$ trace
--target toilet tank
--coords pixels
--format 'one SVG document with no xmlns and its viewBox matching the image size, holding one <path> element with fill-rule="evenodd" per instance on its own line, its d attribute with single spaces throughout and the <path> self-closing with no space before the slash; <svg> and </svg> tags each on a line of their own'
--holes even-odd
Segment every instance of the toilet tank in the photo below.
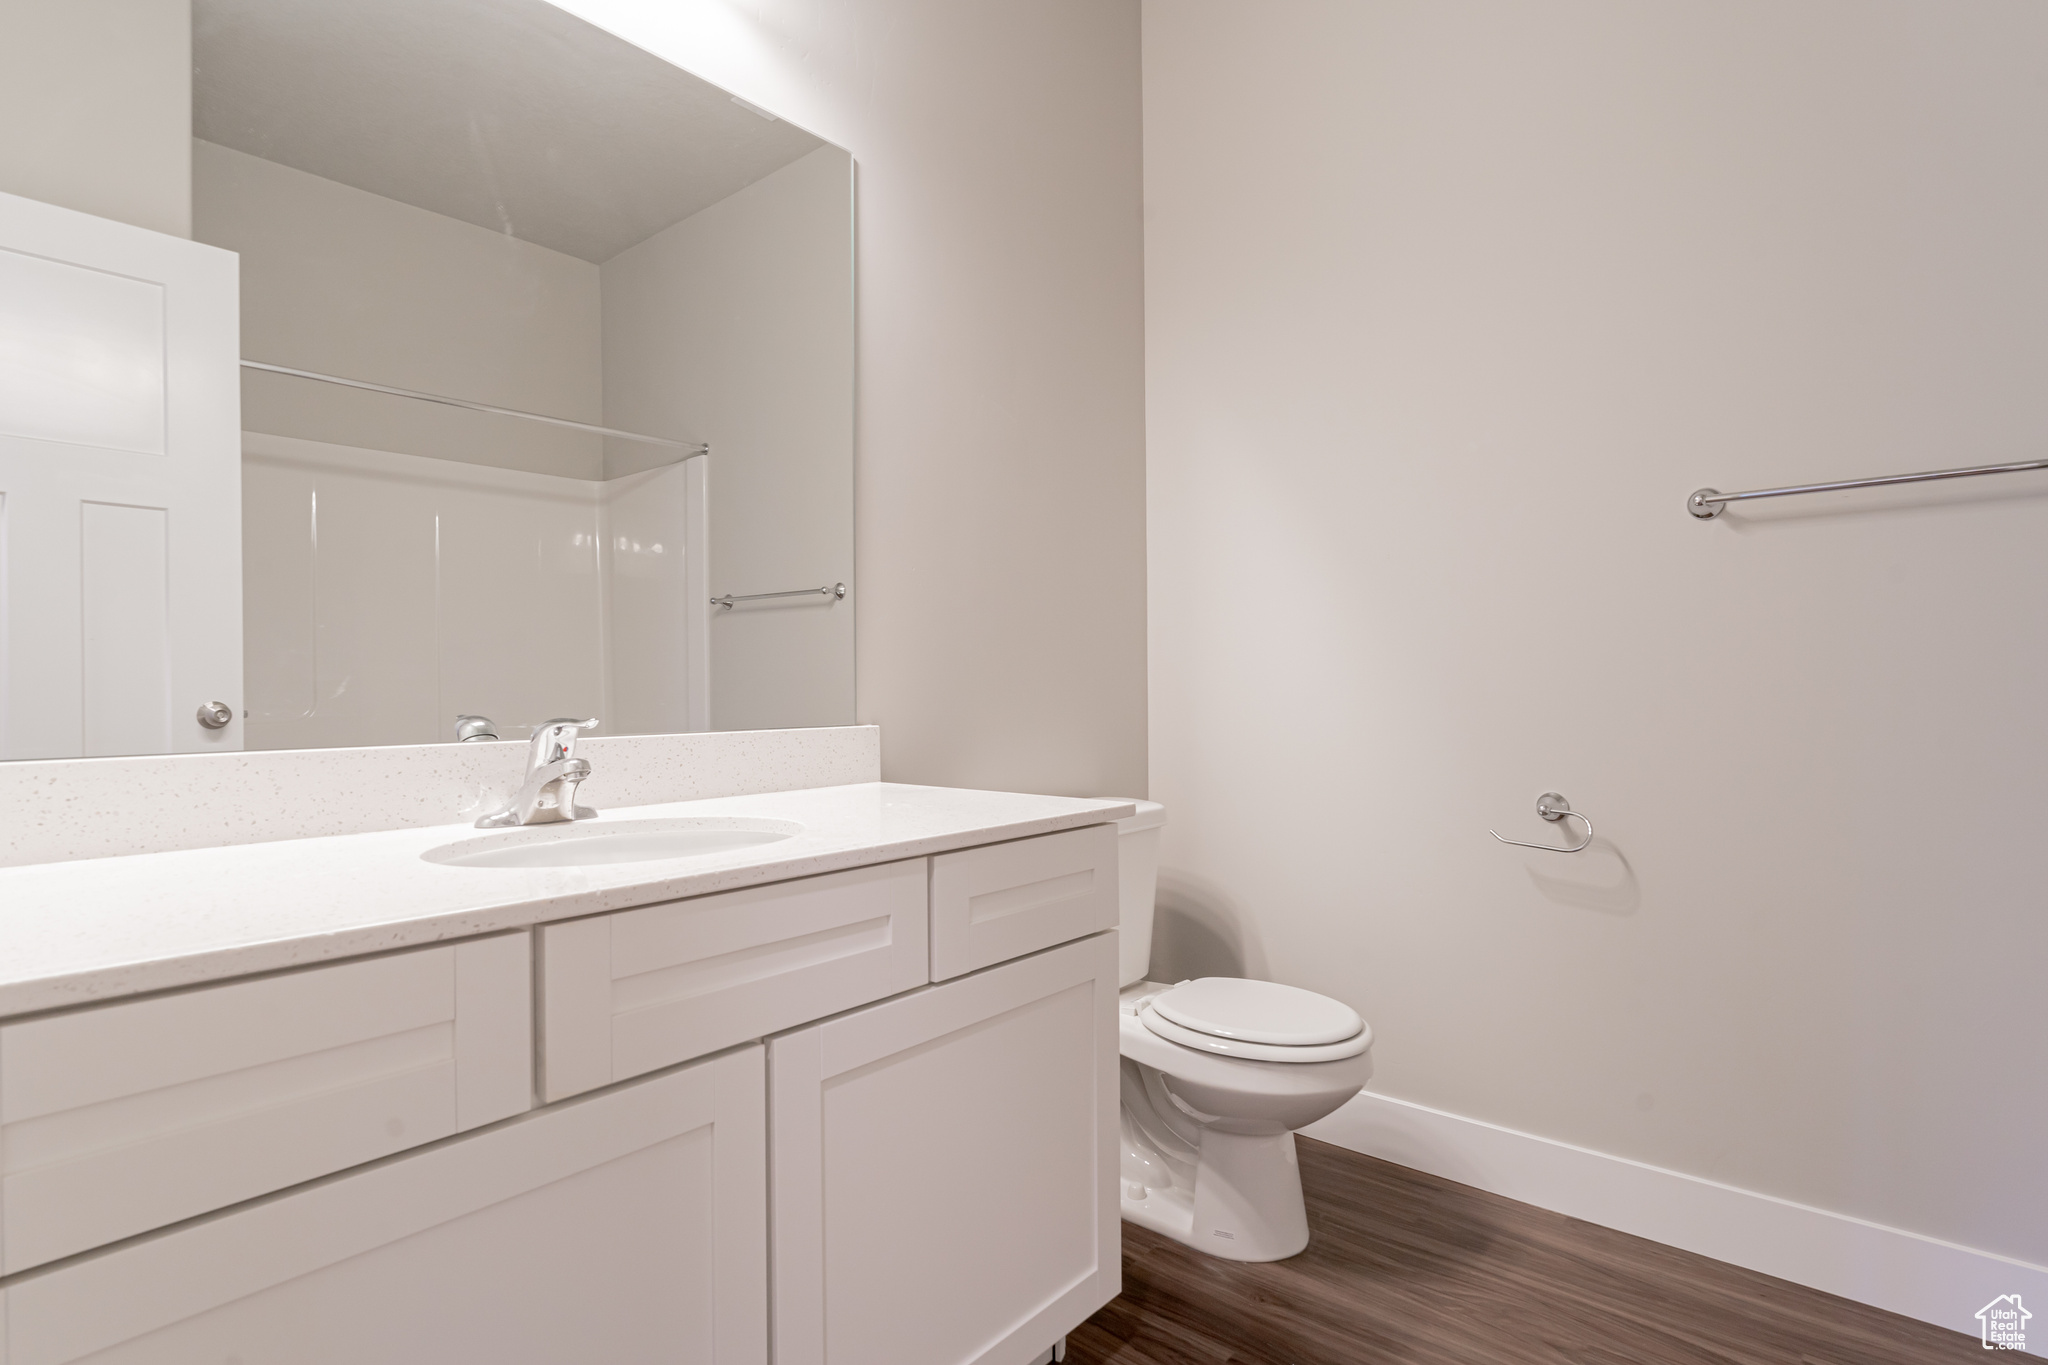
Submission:
<svg viewBox="0 0 2048 1365">
<path fill-rule="evenodd" d="M 1144 980 L 1150 959 L 1159 861 L 1159 841 L 1165 811 L 1161 803 L 1139 800 L 1136 814 L 1116 822 L 1119 836 L 1119 873 L 1120 987 Z"/>
</svg>

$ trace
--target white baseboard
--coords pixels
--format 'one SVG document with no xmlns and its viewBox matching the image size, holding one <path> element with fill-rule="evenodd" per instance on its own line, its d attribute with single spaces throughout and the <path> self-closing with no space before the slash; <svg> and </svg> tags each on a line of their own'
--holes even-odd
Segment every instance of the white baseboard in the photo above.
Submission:
<svg viewBox="0 0 2048 1365">
<path fill-rule="evenodd" d="M 1977 1311 L 2001 1295 L 2019 1294 L 2043 1330 L 2028 1333 L 2028 1354 L 2048 1357 L 2048 1269 L 1962 1246 L 1363 1091 L 1333 1115 L 1302 1131 L 1305 1135 L 1546 1209 L 1720 1260 L 1977 1337 Z"/>
</svg>

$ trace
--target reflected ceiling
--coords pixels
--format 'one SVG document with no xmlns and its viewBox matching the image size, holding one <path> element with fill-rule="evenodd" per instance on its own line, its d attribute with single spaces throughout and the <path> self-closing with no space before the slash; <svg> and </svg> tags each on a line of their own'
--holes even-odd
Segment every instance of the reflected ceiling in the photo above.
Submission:
<svg viewBox="0 0 2048 1365">
<path fill-rule="evenodd" d="M 824 145 L 819 138 L 740 106 L 725 92 L 541 0 L 209 0 L 194 0 L 195 137 L 598 263 Z"/>
</svg>

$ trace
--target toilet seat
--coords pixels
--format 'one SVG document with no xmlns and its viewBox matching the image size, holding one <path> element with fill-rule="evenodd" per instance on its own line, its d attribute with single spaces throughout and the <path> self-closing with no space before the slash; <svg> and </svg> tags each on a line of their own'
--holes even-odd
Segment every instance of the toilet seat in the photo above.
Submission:
<svg viewBox="0 0 2048 1365">
<path fill-rule="evenodd" d="M 1150 1003 L 1168 1020 L 1201 1033 L 1249 1042 L 1291 1046 L 1331 1044 L 1354 1038 L 1365 1023 L 1349 1005 L 1314 992 L 1270 981 L 1227 977 L 1208 977 L 1184 982 L 1151 997 Z"/>
<path fill-rule="evenodd" d="M 1270 982 L 1233 978 L 1202 978 L 1151 996 L 1139 1012 L 1139 1020 L 1149 1032 L 1182 1046 L 1249 1060 L 1306 1063 L 1327 1062 L 1357 1056 L 1370 1048 L 1372 1033 L 1355 1011 L 1340 1002 L 1309 991 Z"/>
</svg>

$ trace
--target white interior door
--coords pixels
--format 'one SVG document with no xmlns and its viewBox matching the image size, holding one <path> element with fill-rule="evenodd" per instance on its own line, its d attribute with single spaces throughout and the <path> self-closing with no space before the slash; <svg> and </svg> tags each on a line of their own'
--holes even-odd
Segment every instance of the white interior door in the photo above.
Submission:
<svg viewBox="0 0 2048 1365">
<path fill-rule="evenodd" d="M 770 1076 L 774 1365 L 1026 1365 L 1120 1291 L 1120 1213 L 1117 1188 L 1117 935 L 1113 930 L 771 1039 Z"/>
<path fill-rule="evenodd" d="M 15 196 L 0 194 L 0 758 L 50 758 L 242 748 L 238 257 L 218 248 Z M 218 730 L 200 723 L 200 707 L 222 702 L 232 719 Z"/>
</svg>

